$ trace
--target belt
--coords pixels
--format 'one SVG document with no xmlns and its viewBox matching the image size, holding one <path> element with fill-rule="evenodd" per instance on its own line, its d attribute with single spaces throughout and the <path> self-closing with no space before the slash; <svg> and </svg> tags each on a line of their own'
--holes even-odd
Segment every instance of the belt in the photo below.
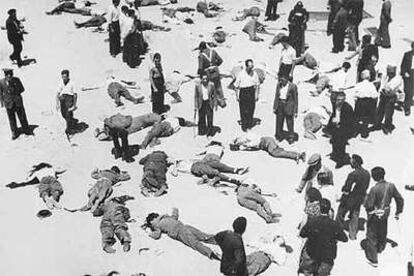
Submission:
<svg viewBox="0 0 414 276">
<path fill-rule="evenodd" d="M 279 101 L 285 103 L 287 102 L 287 99 L 280 99 L 279 97 Z"/>
</svg>

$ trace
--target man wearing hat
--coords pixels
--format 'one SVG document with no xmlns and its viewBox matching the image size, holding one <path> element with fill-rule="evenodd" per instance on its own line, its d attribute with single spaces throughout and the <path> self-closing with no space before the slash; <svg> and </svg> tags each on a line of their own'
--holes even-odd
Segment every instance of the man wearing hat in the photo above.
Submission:
<svg viewBox="0 0 414 276">
<path fill-rule="evenodd" d="M 395 127 L 392 123 L 395 103 L 397 99 L 397 95 L 401 93 L 402 84 L 403 82 L 401 76 L 396 74 L 396 66 L 388 65 L 386 71 L 387 71 L 381 82 L 380 90 L 380 99 L 377 112 L 377 119 L 376 123 L 373 128 L 376 130 L 382 129 L 385 134 L 389 134 L 393 131 Z M 384 119 L 384 124 L 381 123 Z"/>
<path fill-rule="evenodd" d="M 18 117 L 22 128 L 22 132 L 27 135 L 33 135 L 32 131 L 30 130 L 25 111 L 21 95 L 24 91 L 24 88 L 19 78 L 13 76 L 13 69 L 3 69 L 5 76 L 6 77 L 0 80 L 0 106 L 6 108 L 12 134 L 12 140 L 16 139 L 19 136 L 16 121 L 16 113 Z"/>
<path fill-rule="evenodd" d="M 316 181 L 321 182 L 322 178 L 317 179 L 317 175 L 321 174 L 325 176 L 323 180 L 327 183 L 321 183 L 328 185 L 333 185 L 333 174 L 331 170 L 322 164 L 321 154 L 315 153 L 308 160 L 308 167 L 305 172 L 297 189 L 295 190 L 300 194 L 306 186 L 306 192 L 313 186 L 317 184 Z"/>
<path fill-rule="evenodd" d="M 12 44 L 13 48 L 13 53 L 9 56 L 12 61 L 16 61 L 19 67 L 23 66 L 22 65 L 21 52 L 22 52 L 23 30 L 19 20 L 17 18 L 16 13 L 16 9 L 10 9 L 8 12 L 9 16 L 7 20 L 6 21 L 6 25 L 8 41 Z"/>
</svg>

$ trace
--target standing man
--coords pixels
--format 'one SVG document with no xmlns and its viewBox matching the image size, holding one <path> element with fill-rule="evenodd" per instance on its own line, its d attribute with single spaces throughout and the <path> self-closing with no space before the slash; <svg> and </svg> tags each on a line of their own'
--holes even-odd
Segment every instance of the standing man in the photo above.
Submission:
<svg viewBox="0 0 414 276">
<path fill-rule="evenodd" d="M 344 229 L 345 219 L 345 215 L 349 212 L 350 221 L 349 224 L 349 238 L 352 240 L 356 240 L 357 237 L 360 208 L 364 201 L 366 194 L 370 181 L 370 174 L 367 170 L 362 167 L 363 162 L 362 158 L 358 155 L 354 154 L 351 158 L 351 166 L 354 170 L 349 174 L 343 187 L 342 188 L 342 195 L 338 209 L 336 220 Z"/>
<path fill-rule="evenodd" d="M 389 25 L 392 21 L 391 16 L 391 1 L 389 0 L 383 0 L 383 1 L 380 18 L 380 25 L 378 31 L 377 36 L 375 40 L 375 45 L 380 46 L 384 48 L 391 48 L 389 29 Z"/>
<path fill-rule="evenodd" d="M 390 204 L 392 199 L 394 199 L 396 203 L 396 208 L 395 219 L 399 220 L 399 215 L 403 212 L 404 200 L 396 188 L 394 184 L 385 181 L 385 170 L 381 167 L 374 167 L 371 171 L 371 175 L 376 184 L 370 191 L 365 200 L 364 206 L 368 214 L 366 238 L 365 240 L 361 241 L 361 246 L 365 251 L 366 258 L 367 258 L 370 265 L 377 267 L 378 263 L 378 259 L 377 255 L 385 249 L 387 236 L 387 229 L 388 219 L 390 212 Z"/>
<path fill-rule="evenodd" d="M 107 19 L 109 31 L 109 39 L 110 53 L 112 57 L 116 57 L 121 51 L 121 38 L 120 21 L 119 23 L 120 15 L 119 6 L 120 4 L 120 0 L 112 0 L 112 6 L 111 4 L 108 10 Z"/>
<path fill-rule="evenodd" d="M 349 164 L 349 157 L 346 153 L 346 146 L 349 140 L 354 133 L 354 126 L 355 122 L 354 117 L 354 112 L 350 104 L 345 101 L 345 92 L 339 92 L 336 98 L 335 105 L 335 109 L 334 109 L 327 127 L 328 131 L 332 134 L 332 136 L 330 141 L 332 145 L 331 161 L 332 160 L 336 162 L 336 168 L 338 169 L 347 164 Z"/>
<path fill-rule="evenodd" d="M 195 93 L 194 100 L 195 110 L 194 108 L 195 116 L 198 112 L 198 135 L 206 135 L 209 137 L 214 135 L 213 123 L 213 119 L 214 109 L 217 109 L 217 97 L 213 82 L 212 84 L 209 80 L 207 76 L 204 72 L 201 76 L 201 82 L 197 83 L 195 87 Z"/>
<path fill-rule="evenodd" d="M 327 29 L 327 34 L 328 36 L 332 34 L 333 34 L 333 22 L 338 11 L 340 7 L 340 0 L 329 0 L 328 3 L 328 7 L 329 13 Z"/>
<path fill-rule="evenodd" d="M 336 14 L 332 24 L 333 34 L 333 47 L 332 52 L 335 53 L 341 52 L 345 49 L 344 42 L 346 30 L 348 26 L 348 12 L 345 8 L 343 2 L 342 4 L 342 0 L 339 4 L 341 6 Z"/>
<path fill-rule="evenodd" d="M 75 90 L 73 82 L 69 79 L 69 70 L 62 70 L 61 74 L 62 80 L 59 84 L 56 99 L 56 107 L 58 111 L 60 109 L 62 115 L 66 122 L 66 128 L 65 133 L 68 135 L 74 134 L 76 124 L 78 120 L 73 118 L 73 113 L 77 108 L 77 94 Z"/>
<path fill-rule="evenodd" d="M 359 45 L 359 26 L 362 21 L 363 17 L 363 14 L 364 0 L 349 0 L 347 4 L 348 12 L 349 12 L 348 17 L 349 26 L 350 30 L 350 44 L 349 48 L 354 51 L 355 50 L 357 45 Z"/>
<path fill-rule="evenodd" d="M 13 48 L 13 52 L 9 57 L 12 61 L 16 61 L 19 67 L 23 66 L 21 56 L 22 48 L 23 34 L 24 32 L 19 20 L 17 19 L 16 10 L 17 9 L 10 9 L 8 12 L 9 16 L 7 20 L 6 21 L 6 25 L 8 41 L 12 44 Z"/>
<path fill-rule="evenodd" d="M 241 127 L 242 131 L 246 131 L 254 126 L 253 123 L 254 114 L 256 103 L 259 98 L 259 81 L 258 74 L 253 70 L 254 66 L 253 60 L 249 59 L 245 61 L 245 70 L 242 70 L 237 77 L 234 85 L 236 89 L 236 97 L 239 104 L 240 113 Z"/>
<path fill-rule="evenodd" d="M 403 78 L 404 82 L 404 86 L 405 98 L 404 102 L 405 116 L 409 116 L 411 112 L 411 107 L 413 98 L 414 90 L 414 58 L 413 60 L 414 52 L 414 42 L 412 42 L 411 45 L 411 51 L 406 52 L 404 55 L 401 65 L 401 75 Z"/>
<path fill-rule="evenodd" d="M 281 2 L 281 0 L 268 0 L 265 14 L 265 21 L 274 21 L 278 19 L 280 17 L 277 13 L 277 8 L 278 2 Z"/>
<path fill-rule="evenodd" d="M 359 56 L 359 59 L 357 69 L 357 78 L 360 82 L 361 78 L 361 72 L 366 69 L 368 68 L 369 64 L 372 59 L 372 56 L 376 56 L 377 60 L 379 59 L 379 54 L 378 47 L 375 45 L 371 43 L 372 39 L 371 35 L 365 34 L 362 38 L 361 52 Z"/>
<path fill-rule="evenodd" d="M 301 255 L 300 266 L 301 271 L 303 271 L 305 275 L 316 275 L 325 276 L 330 275 L 331 270 L 332 270 L 337 253 L 337 241 L 347 242 L 348 239 L 341 226 L 339 223 L 329 218 L 329 214 L 331 207 L 330 201 L 324 198 L 320 203 L 320 207 L 321 215 L 310 218 L 300 232 L 300 236 L 307 239 L 305 246 Z"/>
<path fill-rule="evenodd" d="M 386 75 L 382 78 L 380 90 L 380 99 L 377 112 L 377 118 L 376 123 L 373 128 L 376 130 L 382 129 L 385 134 L 391 133 L 395 128 L 392 122 L 395 107 L 395 103 L 397 99 L 397 94 L 401 92 L 402 81 L 401 76 L 396 74 L 396 66 L 388 65 L 386 71 Z M 384 124 L 381 123 L 384 119 Z"/>
<path fill-rule="evenodd" d="M 279 64 L 279 68 L 278 75 L 279 78 L 283 76 L 287 79 L 291 81 L 293 81 L 293 73 L 295 65 L 296 59 L 296 51 L 289 43 L 289 37 L 285 36 L 284 36 L 280 39 L 280 43 L 282 44 L 281 56 Z"/>
<path fill-rule="evenodd" d="M 233 225 L 233 231 L 222 231 L 215 235 L 215 239 L 217 243 L 220 247 L 222 251 L 222 256 L 221 260 L 220 271 L 223 275 L 228 276 L 246 276 L 249 274 L 247 273 L 246 256 L 242 236 L 246 229 L 247 221 L 245 217 L 239 217 L 234 220 Z"/>
<path fill-rule="evenodd" d="M 3 69 L 5 77 L 0 80 L 0 106 L 6 108 L 11 130 L 12 134 L 12 140 L 15 140 L 19 135 L 17 127 L 16 117 L 16 113 L 19 119 L 22 128 L 22 132 L 27 135 L 33 135 L 33 132 L 30 130 L 26 115 L 22 97 L 21 95 L 25 90 L 19 78 L 13 76 L 13 69 Z"/>
<path fill-rule="evenodd" d="M 282 141 L 283 139 L 287 138 L 289 144 L 293 144 L 294 140 L 294 118 L 296 118 L 298 113 L 298 95 L 297 86 L 293 83 L 289 82 L 285 76 L 280 76 L 278 84 L 276 89 L 276 93 L 274 101 L 273 110 L 274 114 L 276 114 L 276 131 L 275 136 L 278 141 Z M 284 123 L 286 119 L 287 126 L 288 130 L 287 137 L 285 135 L 283 129 Z"/>
</svg>

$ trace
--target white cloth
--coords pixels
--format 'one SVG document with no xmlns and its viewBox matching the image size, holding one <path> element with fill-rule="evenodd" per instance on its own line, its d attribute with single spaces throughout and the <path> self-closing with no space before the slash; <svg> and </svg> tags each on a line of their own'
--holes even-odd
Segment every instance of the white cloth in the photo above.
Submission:
<svg viewBox="0 0 414 276">
<path fill-rule="evenodd" d="M 169 117 L 164 120 L 164 121 L 170 123 L 171 127 L 175 130 L 173 131 L 176 132 L 180 129 L 179 121 L 178 118 L 170 117 Z"/>
<path fill-rule="evenodd" d="M 66 85 L 63 82 L 63 80 L 61 80 L 58 85 L 58 94 L 59 96 L 64 95 L 69 95 L 74 96 L 72 95 L 76 94 L 74 84 L 71 79 Z"/>
<path fill-rule="evenodd" d="M 283 48 L 282 47 L 281 54 L 281 62 L 288 65 L 293 64 L 293 62 L 296 58 L 296 51 L 292 46 L 288 45 L 287 49 Z"/>
<path fill-rule="evenodd" d="M 352 86 L 352 84 L 349 72 L 350 71 L 346 72 L 342 69 L 337 72 L 331 77 L 331 81 L 330 83 L 334 91 L 338 91 L 345 88 Z"/>
<path fill-rule="evenodd" d="M 108 9 L 107 15 L 107 19 L 108 23 L 110 23 L 114 22 L 119 21 L 120 16 L 120 12 L 119 8 L 116 7 L 112 4 L 111 4 Z"/>
<path fill-rule="evenodd" d="M 384 90 L 389 91 L 396 93 L 400 90 L 401 90 L 403 83 L 402 77 L 399 75 L 394 76 L 391 80 L 386 74 L 383 78 L 383 80 L 381 83 L 381 87 L 380 91 L 384 89 Z"/>
<path fill-rule="evenodd" d="M 133 26 L 134 22 L 133 18 L 125 16 L 121 16 L 121 37 L 123 41 L 131 30 Z"/>
<path fill-rule="evenodd" d="M 202 84 L 201 83 L 202 97 L 203 101 L 207 101 L 209 98 L 208 92 L 208 88 L 206 87 Z"/>
<path fill-rule="evenodd" d="M 259 79 L 257 74 L 255 71 L 251 71 L 254 73 L 252 75 L 248 74 L 244 68 L 239 74 L 236 79 L 235 83 L 235 87 L 238 88 L 245 88 L 254 86 L 255 87 L 259 85 Z"/>
<path fill-rule="evenodd" d="M 258 148 L 260 144 L 261 138 L 262 137 L 253 132 L 248 132 L 248 133 L 241 137 L 237 138 L 238 141 L 243 145 L 249 148 Z"/>
<path fill-rule="evenodd" d="M 205 153 L 207 154 L 205 155 L 210 154 L 214 154 L 220 157 L 223 155 L 224 148 L 222 147 L 224 146 L 216 145 L 211 145 L 207 147 Z"/>
<path fill-rule="evenodd" d="M 412 59 L 411 69 L 414 69 L 414 55 Z"/>
<path fill-rule="evenodd" d="M 280 94 L 279 99 L 284 100 L 288 99 L 287 98 L 287 96 L 289 84 L 284 85 L 286 86 L 280 88 Z"/>
<path fill-rule="evenodd" d="M 363 80 L 363 81 L 356 84 L 355 91 L 355 98 L 372 98 L 374 99 L 378 97 L 378 92 L 374 84 L 372 83 L 368 80 Z"/>
</svg>

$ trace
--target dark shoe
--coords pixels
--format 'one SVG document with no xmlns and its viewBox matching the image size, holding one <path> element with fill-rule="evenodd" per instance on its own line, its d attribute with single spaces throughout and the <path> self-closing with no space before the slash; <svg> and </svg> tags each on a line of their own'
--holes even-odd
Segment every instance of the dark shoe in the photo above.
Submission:
<svg viewBox="0 0 414 276">
<path fill-rule="evenodd" d="M 117 108 L 118 107 L 125 105 L 121 102 L 117 103 L 115 103 Z"/>
<path fill-rule="evenodd" d="M 406 115 L 404 116 L 408 116 L 412 113 L 408 110 L 407 111 L 406 110 L 404 114 Z"/>
<path fill-rule="evenodd" d="M 119 159 L 122 155 L 122 154 L 121 150 L 118 150 L 114 148 L 112 150 L 112 154 L 113 154 L 115 159 Z"/>
<path fill-rule="evenodd" d="M 130 242 L 125 242 L 123 245 L 123 251 L 125 252 L 129 252 L 131 247 Z"/>
<path fill-rule="evenodd" d="M 15 140 L 20 136 L 18 134 L 14 133 L 12 133 L 11 139 L 14 140 Z"/>
<path fill-rule="evenodd" d="M 135 161 L 129 154 L 125 153 L 123 153 L 122 156 L 122 160 L 128 163 L 134 162 Z"/>
<path fill-rule="evenodd" d="M 105 245 L 103 248 L 103 250 L 107 253 L 112 254 L 116 252 L 116 250 L 112 248 L 113 247 L 109 245 Z"/>
<path fill-rule="evenodd" d="M 289 138 L 288 141 L 289 145 L 292 145 L 294 143 L 294 139 L 293 138 Z"/>
<path fill-rule="evenodd" d="M 405 185 L 405 189 L 410 191 L 414 191 L 414 185 Z"/>
</svg>

